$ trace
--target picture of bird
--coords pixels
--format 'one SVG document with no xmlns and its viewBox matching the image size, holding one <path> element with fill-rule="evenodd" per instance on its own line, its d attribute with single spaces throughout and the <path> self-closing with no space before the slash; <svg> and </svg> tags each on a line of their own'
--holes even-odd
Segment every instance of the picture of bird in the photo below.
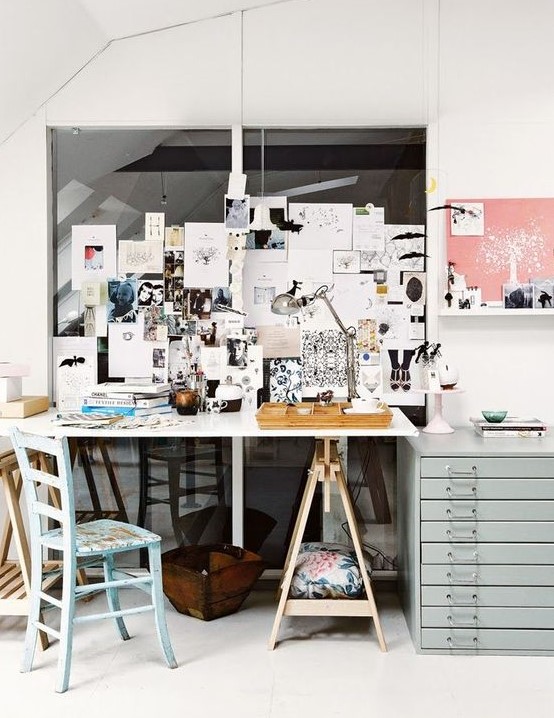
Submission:
<svg viewBox="0 0 554 718">
<path fill-rule="evenodd" d="M 413 251 L 412 252 L 408 252 L 399 256 L 398 258 L 399 260 L 425 257 L 429 257 L 429 255 L 427 255 L 421 252 L 417 252 Z"/>
<path fill-rule="evenodd" d="M 424 238 L 427 236 L 425 233 L 413 232 L 404 232 L 393 237 L 388 241 L 400 240 L 405 239 Z"/>
<path fill-rule="evenodd" d="M 59 366 L 59 367 L 68 366 L 70 367 L 85 363 L 85 357 L 78 357 L 74 355 L 73 358 L 69 358 L 62 360 Z"/>
<path fill-rule="evenodd" d="M 451 205 L 447 204 L 447 205 L 438 206 L 430 208 L 428 211 L 439 210 L 451 209 L 451 210 L 464 214 L 466 213 L 466 209 L 464 207 L 455 205 Z"/>
<path fill-rule="evenodd" d="M 300 224 L 297 224 L 292 221 L 277 221 L 275 223 L 280 230 L 285 231 L 289 231 L 299 233 L 304 225 Z"/>
</svg>

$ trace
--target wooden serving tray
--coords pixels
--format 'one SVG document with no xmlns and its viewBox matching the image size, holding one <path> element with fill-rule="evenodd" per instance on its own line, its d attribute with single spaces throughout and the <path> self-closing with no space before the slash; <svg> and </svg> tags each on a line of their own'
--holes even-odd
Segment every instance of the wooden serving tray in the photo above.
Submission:
<svg viewBox="0 0 554 718">
<path fill-rule="evenodd" d="M 328 429 L 337 428 L 389 428 L 394 414 L 386 404 L 383 412 L 372 414 L 345 414 L 343 410 L 351 407 L 350 402 L 338 402 L 323 406 L 313 402 L 303 402 L 292 405 L 274 402 L 264 402 L 255 415 L 260 428 L 276 429 L 283 428 L 324 428 Z M 305 413 L 301 410 L 309 410 L 309 413 Z"/>
</svg>

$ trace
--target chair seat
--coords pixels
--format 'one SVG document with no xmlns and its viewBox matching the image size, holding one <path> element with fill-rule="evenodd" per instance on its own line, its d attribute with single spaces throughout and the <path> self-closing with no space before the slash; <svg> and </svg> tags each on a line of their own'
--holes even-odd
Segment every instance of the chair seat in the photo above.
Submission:
<svg viewBox="0 0 554 718">
<path fill-rule="evenodd" d="M 161 537 L 143 528 L 126 523 L 105 519 L 76 525 L 76 555 L 85 555 L 113 551 L 128 550 L 134 547 L 141 548 L 149 544 L 161 541 Z M 42 537 L 42 545 L 55 550 L 63 550 L 63 530 L 59 528 L 46 532 Z"/>
</svg>

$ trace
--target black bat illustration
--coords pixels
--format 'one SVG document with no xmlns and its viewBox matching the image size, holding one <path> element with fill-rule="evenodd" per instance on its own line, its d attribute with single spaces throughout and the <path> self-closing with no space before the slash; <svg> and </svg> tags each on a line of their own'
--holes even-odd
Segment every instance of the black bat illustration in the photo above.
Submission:
<svg viewBox="0 0 554 718">
<path fill-rule="evenodd" d="M 399 260 L 417 258 L 424 257 L 428 257 L 430 256 L 420 252 L 409 252 L 402 255 L 398 258 Z"/>
<path fill-rule="evenodd" d="M 450 205 L 446 205 L 433 207 L 428 210 L 429 211 L 437 210 L 450 209 L 454 211 L 458 212 L 462 214 L 465 214 L 467 210 L 463 207 L 462 206 Z"/>
<path fill-rule="evenodd" d="M 276 221 L 275 223 L 278 228 L 283 231 L 289 231 L 299 233 L 304 225 L 300 224 L 296 224 L 292 221 L 287 221 L 281 220 L 283 221 Z"/>
<path fill-rule="evenodd" d="M 392 237 L 390 241 L 406 239 L 420 238 L 424 238 L 427 236 L 425 233 L 413 232 L 405 232 L 407 233 L 402 233 Z"/>
<path fill-rule="evenodd" d="M 65 359 L 60 363 L 59 367 L 66 366 L 76 366 L 79 364 L 85 363 L 85 357 L 78 357 L 74 355 L 72 359 L 71 358 Z"/>
</svg>

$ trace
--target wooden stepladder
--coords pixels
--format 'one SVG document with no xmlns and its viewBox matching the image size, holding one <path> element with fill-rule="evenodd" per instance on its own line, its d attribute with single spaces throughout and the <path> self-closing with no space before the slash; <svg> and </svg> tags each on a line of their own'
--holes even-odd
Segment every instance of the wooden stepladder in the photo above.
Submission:
<svg viewBox="0 0 554 718">
<path fill-rule="evenodd" d="M 0 538 L 0 615 L 29 615 L 29 597 L 30 587 L 31 565 L 29 546 L 21 511 L 20 502 L 22 483 L 17 460 L 12 450 L 0 454 L 0 478 L 3 488 L 8 514 Z M 17 555 L 17 560 L 8 560 L 9 545 L 13 539 Z M 55 571 L 61 565 L 56 561 L 45 562 L 45 570 Z M 48 646 L 48 637 L 45 632 L 40 632 L 40 645 L 45 650 Z M 40 461 L 39 454 L 32 456 L 33 465 L 38 468 Z M 59 576 L 53 579 L 51 584 L 58 580 Z"/>
<path fill-rule="evenodd" d="M 348 616 L 371 617 L 374 623 L 380 648 L 383 652 L 387 650 L 369 577 L 366 571 L 361 541 L 352 503 L 337 448 L 337 438 L 318 438 L 312 463 L 284 566 L 278 606 L 269 642 L 269 650 L 274 649 L 283 616 Z M 341 499 L 365 590 L 365 596 L 359 599 L 289 599 L 289 592 L 310 509 L 318 482 L 323 483 L 323 511 L 330 512 L 331 483 L 335 482 Z"/>
</svg>

